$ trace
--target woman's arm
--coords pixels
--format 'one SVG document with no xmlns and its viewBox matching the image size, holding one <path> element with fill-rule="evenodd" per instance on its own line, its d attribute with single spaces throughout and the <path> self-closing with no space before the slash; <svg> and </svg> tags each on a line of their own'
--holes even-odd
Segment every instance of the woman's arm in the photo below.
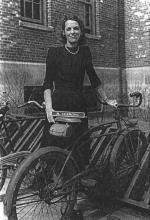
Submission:
<svg viewBox="0 0 150 220">
<path fill-rule="evenodd" d="M 104 90 L 100 84 L 95 90 L 96 90 L 96 95 L 97 93 L 98 98 L 105 102 L 107 102 L 108 98 Z"/>
<path fill-rule="evenodd" d="M 54 123 L 55 122 L 53 117 L 52 114 L 53 109 L 52 106 L 52 94 L 51 89 L 46 89 L 44 92 L 44 97 L 46 109 L 47 120 L 48 118 L 49 123 Z"/>
<path fill-rule="evenodd" d="M 52 116 L 52 110 L 53 112 L 52 103 L 52 95 L 53 87 L 55 72 L 55 62 L 56 48 L 51 47 L 50 49 L 49 47 L 48 53 L 46 59 L 46 72 L 43 84 L 44 97 L 46 109 L 46 112 L 47 118 L 50 123 L 54 123 L 54 120 Z"/>
<path fill-rule="evenodd" d="M 86 46 L 85 49 L 84 53 L 85 51 L 86 66 L 86 72 L 89 78 L 92 88 L 96 88 L 101 85 L 101 81 L 97 75 L 93 66 L 92 60 L 92 56 L 90 50 L 88 46 Z"/>
<path fill-rule="evenodd" d="M 96 90 L 96 94 L 99 99 L 107 103 L 112 106 L 115 106 L 117 104 L 116 100 L 114 100 L 108 99 L 108 98 L 103 88 L 102 87 L 101 81 L 100 80 L 97 75 L 93 66 L 92 60 L 92 56 L 89 48 L 87 46 L 86 49 L 86 61 L 87 59 L 86 71 L 89 77 L 92 87 Z"/>
<path fill-rule="evenodd" d="M 115 100 L 108 99 L 108 98 L 104 90 L 101 85 L 99 86 L 94 90 L 96 90 L 96 94 L 99 100 L 103 100 L 102 101 L 107 103 L 108 104 L 112 106 L 116 106 L 117 105 L 117 101 Z"/>
<path fill-rule="evenodd" d="M 53 89 L 53 84 L 55 76 L 56 75 L 55 72 L 56 67 L 55 66 L 56 48 L 52 47 L 50 48 L 49 48 L 46 59 L 46 71 L 44 80 L 43 85 L 43 89 L 44 91 L 48 89 L 54 90 Z"/>
</svg>

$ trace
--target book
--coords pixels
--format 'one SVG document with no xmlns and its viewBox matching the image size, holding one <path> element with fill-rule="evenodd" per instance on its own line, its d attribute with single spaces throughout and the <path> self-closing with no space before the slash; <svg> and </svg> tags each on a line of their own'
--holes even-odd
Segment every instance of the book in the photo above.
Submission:
<svg viewBox="0 0 150 220">
<path fill-rule="evenodd" d="M 83 112 L 77 112 L 63 111 L 53 111 L 52 114 L 52 116 L 55 116 L 68 117 L 81 118 L 85 118 L 85 113 Z"/>
</svg>

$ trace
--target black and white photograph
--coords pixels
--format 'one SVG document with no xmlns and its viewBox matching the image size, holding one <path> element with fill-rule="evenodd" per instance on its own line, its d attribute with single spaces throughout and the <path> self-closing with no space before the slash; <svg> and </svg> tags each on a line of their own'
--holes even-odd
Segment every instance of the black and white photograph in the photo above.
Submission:
<svg viewBox="0 0 150 220">
<path fill-rule="evenodd" d="M 0 0 L 0 220 L 150 220 L 150 215 L 150 0 Z"/>
</svg>

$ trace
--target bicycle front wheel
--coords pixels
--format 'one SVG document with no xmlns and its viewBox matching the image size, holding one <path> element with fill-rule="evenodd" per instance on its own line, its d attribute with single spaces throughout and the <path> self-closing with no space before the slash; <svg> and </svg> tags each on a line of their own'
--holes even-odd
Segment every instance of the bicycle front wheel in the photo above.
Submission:
<svg viewBox="0 0 150 220">
<path fill-rule="evenodd" d="M 131 181 L 134 174 L 139 167 L 143 156 L 147 148 L 147 141 L 145 136 L 143 132 L 137 129 L 132 129 L 134 130 L 125 131 L 122 133 L 120 135 L 117 139 L 111 153 L 110 160 L 110 169 L 115 186 L 114 188 L 115 188 L 117 196 L 122 197 L 123 195 L 126 191 Z"/>
<path fill-rule="evenodd" d="M 42 220 L 40 219 L 47 220 L 68 220 L 71 213 L 73 208 L 76 201 L 77 191 L 76 181 L 69 181 L 77 172 L 77 168 L 73 159 L 70 157 L 64 168 L 67 155 L 66 151 L 56 147 L 47 147 L 41 149 L 36 152 L 32 153 L 21 165 L 15 174 L 10 184 L 6 193 L 7 195 L 7 206 L 5 210 L 9 220 Z"/>
</svg>

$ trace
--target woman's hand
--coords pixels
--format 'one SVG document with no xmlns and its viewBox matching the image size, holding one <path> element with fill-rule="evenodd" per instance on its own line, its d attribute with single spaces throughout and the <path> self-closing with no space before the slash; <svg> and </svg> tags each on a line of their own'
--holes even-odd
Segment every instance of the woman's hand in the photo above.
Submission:
<svg viewBox="0 0 150 220">
<path fill-rule="evenodd" d="M 115 100 L 107 99 L 106 102 L 108 105 L 115 107 L 117 106 L 117 101 Z"/>
<path fill-rule="evenodd" d="M 55 110 L 46 108 L 46 113 L 48 122 L 51 123 L 55 123 L 55 121 L 52 115 L 52 112 Z"/>
<path fill-rule="evenodd" d="M 102 99 L 102 102 L 105 102 L 109 105 L 115 107 L 117 106 L 117 101 L 115 100 L 108 99 L 106 94 L 104 90 L 101 85 L 100 86 L 96 88 L 96 94 L 99 100 L 101 101 Z"/>
</svg>

